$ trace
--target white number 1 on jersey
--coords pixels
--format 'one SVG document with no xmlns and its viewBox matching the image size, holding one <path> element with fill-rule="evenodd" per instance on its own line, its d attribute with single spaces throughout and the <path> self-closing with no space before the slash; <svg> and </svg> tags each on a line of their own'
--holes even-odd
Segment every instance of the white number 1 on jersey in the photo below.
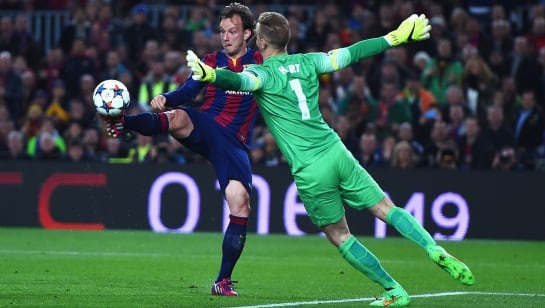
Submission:
<svg viewBox="0 0 545 308">
<path fill-rule="evenodd" d="M 298 106 L 301 112 L 301 114 L 302 120 L 306 120 L 310 119 L 310 112 L 308 106 L 306 97 L 304 93 L 303 92 L 301 84 L 299 79 L 293 79 L 289 81 L 290 86 L 292 90 L 296 95 L 298 100 Z"/>
</svg>

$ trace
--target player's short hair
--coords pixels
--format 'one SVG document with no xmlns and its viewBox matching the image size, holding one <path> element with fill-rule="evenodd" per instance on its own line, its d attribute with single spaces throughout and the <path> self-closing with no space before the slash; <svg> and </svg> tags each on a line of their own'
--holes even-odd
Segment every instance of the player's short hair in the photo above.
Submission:
<svg viewBox="0 0 545 308">
<path fill-rule="evenodd" d="M 270 45 L 276 49 L 285 49 L 291 37 L 291 33 L 289 23 L 287 19 L 282 15 L 276 12 L 265 12 L 261 13 L 258 19 L 258 26 L 259 36 L 267 41 Z"/>
<path fill-rule="evenodd" d="M 231 2 L 230 4 L 224 7 L 220 14 L 219 19 L 220 21 L 224 19 L 231 18 L 235 15 L 237 15 L 241 18 L 243 30 L 250 30 L 252 33 L 251 38 L 253 36 L 256 22 L 255 21 L 252 13 L 250 9 L 246 6 L 237 2 Z"/>
</svg>

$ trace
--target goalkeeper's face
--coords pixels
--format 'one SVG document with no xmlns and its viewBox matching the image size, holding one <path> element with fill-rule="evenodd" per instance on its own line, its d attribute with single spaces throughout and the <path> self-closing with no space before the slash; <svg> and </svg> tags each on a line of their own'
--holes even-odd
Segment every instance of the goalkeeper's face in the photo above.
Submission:
<svg viewBox="0 0 545 308">
<path fill-rule="evenodd" d="M 237 58 L 243 55 L 246 51 L 246 41 L 251 35 L 251 30 L 244 30 L 243 25 L 241 18 L 237 15 L 234 15 L 230 18 L 225 18 L 220 21 L 219 29 L 220 33 L 221 41 L 224 50 L 228 56 L 233 58 Z"/>
</svg>

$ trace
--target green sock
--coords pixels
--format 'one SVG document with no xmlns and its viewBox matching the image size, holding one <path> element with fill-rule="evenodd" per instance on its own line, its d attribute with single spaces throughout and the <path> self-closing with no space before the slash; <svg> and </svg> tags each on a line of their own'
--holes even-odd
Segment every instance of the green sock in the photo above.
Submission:
<svg viewBox="0 0 545 308">
<path fill-rule="evenodd" d="M 398 286 L 398 284 L 384 269 L 377 258 L 364 246 L 360 242 L 356 240 L 354 236 L 350 236 L 345 242 L 340 245 L 339 250 L 345 260 L 355 268 L 367 276 L 368 278 L 384 287 L 386 289 Z"/>
<path fill-rule="evenodd" d="M 403 209 L 398 207 L 394 207 L 388 212 L 386 217 L 387 223 L 391 225 L 401 234 L 405 237 L 411 240 L 417 244 L 422 247 L 427 251 L 436 245 L 435 240 L 431 236 L 422 226 L 410 213 Z"/>
</svg>

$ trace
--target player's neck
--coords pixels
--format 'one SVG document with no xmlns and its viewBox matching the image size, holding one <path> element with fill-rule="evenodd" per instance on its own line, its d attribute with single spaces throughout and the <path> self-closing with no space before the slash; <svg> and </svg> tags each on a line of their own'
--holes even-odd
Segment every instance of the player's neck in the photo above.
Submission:
<svg viewBox="0 0 545 308">
<path fill-rule="evenodd" d="M 263 49 L 262 53 L 264 60 L 274 56 L 282 55 L 287 53 L 286 50 L 275 50 L 271 48 L 268 48 L 264 50 Z"/>
</svg>

